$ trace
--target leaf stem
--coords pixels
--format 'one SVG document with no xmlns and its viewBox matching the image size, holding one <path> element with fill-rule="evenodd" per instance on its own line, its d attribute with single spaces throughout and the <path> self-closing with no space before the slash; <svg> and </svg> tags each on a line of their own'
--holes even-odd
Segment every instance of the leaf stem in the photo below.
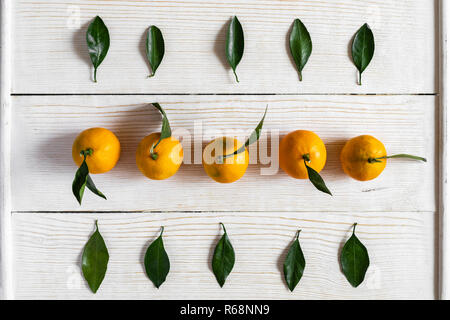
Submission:
<svg viewBox="0 0 450 320">
<path fill-rule="evenodd" d="M 427 162 L 427 159 L 422 157 L 406 154 L 395 154 L 397 155 L 386 156 L 374 158 L 369 158 L 368 161 L 370 163 L 379 162 L 381 161 L 377 161 L 381 159 L 398 158 L 407 158 L 420 161 Z"/>
<path fill-rule="evenodd" d="M 353 225 L 353 235 L 355 233 L 355 229 L 357 225 L 356 221 Z"/>
<path fill-rule="evenodd" d="M 358 85 L 360 85 L 361 87 L 362 83 L 362 74 L 359 70 L 358 75 Z"/>
<path fill-rule="evenodd" d="M 303 72 L 299 71 L 299 81 L 302 81 L 302 73 Z"/>
<path fill-rule="evenodd" d="M 298 231 L 297 229 L 296 236 L 296 240 L 298 240 L 300 232 L 302 231 L 300 228 Z"/>
<path fill-rule="evenodd" d="M 236 72 L 233 68 L 233 72 L 235 76 L 236 81 L 239 83 L 239 80 Z"/>
<path fill-rule="evenodd" d="M 94 82 L 97 83 L 97 68 L 94 68 Z"/>
<path fill-rule="evenodd" d="M 225 227 L 223 223 L 221 221 L 220 224 L 221 225 L 223 229 L 225 234 L 227 234 L 226 228 Z"/>
<path fill-rule="evenodd" d="M 95 225 L 98 232 L 99 227 L 98 229 L 98 221 L 96 218 L 95 223 Z"/>
<path fill-rule="evenodd" d="M 148 77 L 148 78 L 152 78 L 155 74 L 153 71 Z"/>
<path fill-rule="evenodd" d="M 161 226 L 161 231 L 160 235 L 161 237 L 164 231 L 164 226 Z"/>
</svg>

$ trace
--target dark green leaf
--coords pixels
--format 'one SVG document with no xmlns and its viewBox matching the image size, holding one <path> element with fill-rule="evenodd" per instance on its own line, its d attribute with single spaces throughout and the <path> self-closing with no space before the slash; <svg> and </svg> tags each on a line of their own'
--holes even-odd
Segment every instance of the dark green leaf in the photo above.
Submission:
<svg viewBox="0 0 450 320">
<path fill-rule="evenodd" d="M 352 45 L 352 55 L 353 61 L 359 72 L 359 77 L 358 84 L 361 85 L 361 77 L 363 72 L 369 64 L 374 54 L 375 46 L 373 33 L 367 23 L 358 30 L 354 37 Z"/>
<path fill-rule="evenodd" d="M 234 250 L 229 239 L 224 225 L 221 223 L 224 231 L 224 235 L 221 238 L 216 246 L 213 257 L 212 262 L 212 268 L 217 281 L 222 288 L 227 278 L 231 272 L 233 268 L 235 261 L 235 255 Z"/>
<path fill-rule="evenodd" d="M 245 148 L 257 141 L 260 137 L 263 125 L 267 113 L 268 107 L 267 105 L 265 111 L 265 112 L 262 118 L 255 129 L 250 135 L 245 144 L 241 146 L 241 147 L 231 154 L 225 155 L 221 158 L 225 158 L 236 155 L 245 151 Z"/>
<path fill-rule="evenodd" d="M 244 49 L 244 35 L 242 27 L 237 17 L 235 15 L 231 21 L 228 30 L 226 40 L 226 53 L 227 59 L 230 65 L 233 70 L 237 82 L 239 82 L 236 72 L 236 68 L 241 60 L 243 55 Z"/>
<path fill-rule="evenodd" d="M 165 50 L 164 41 L 163 36 L 159 28 L 155 26 L 150 26 L 148 30 L 146 42 L 146 52 L 148 60 L 150 64 L 152 73 L 149 77 L 153 77 L 163 58 Z"/>
<path fill-rule="evenodd" d="M 80 205 L 81 205 L 83 196 L 84 194 L 85 187 L 87 183 L 89 172 L 88 167 L 86 163 L 86 156 L 84 156 L 84 158 L 83 162 L 79 168 L 76 172 L 75 177 L 73 181 L 72 188 L 73 193 Z"/>
<path fill-rule="evenodd" d="M 291 246 L 286 257 L 283 268 L 286 282 L 290 291 L 293 291 L 300 280 L 303 274 L 305 266 L 305 261 L 303 253 L 301 249 L 300 244 L 298 239 L 300 230 L 296 233 L 296 238 Z"/>
<path fill-rule="evenodd" d="M 316 171 L 312 168 L 308 166 L 306 161 L 304 161 L 305 165 L 307 169 L 309 179 L 314 186 L 319 190 L 330 195 L 332 195 L 328 188 L 327 187 L 324 181 L 317 171 Z"/>
<path fill-rule="evenodd" d="M 164 247 L 162 236 L 164 229 L 162 226 L 161 234 L 156 240 L 151 243 L 146 252 L 144 262 L 146 272 L 149 278 L 154 284 L 158 288 L 164 283 L 169 272 L 170 268 L 170 262 L 167 254 Z"/>
<path fill-rule="evenodd" d="M 341 255 L 341 264 L 342 270 L 345 276 L 349 282 L 353 287 L 357 287 L 363 282 L 365 275 L 370 263 L 368 253 L 366 248 L 355 235 L 355 229 L 357 224 L 355 223 L 353 226 L 353 234 L 345 244 L 342 250 Z"/>
<path fill-rule="evenodd" d="M 87 177 L 86 187 L 87 185 L 88 189 L 92 191 L 92 192 L 100 197 L 104 198 L 105 200 L 107 199 L 105 195 L 97 189 L 95 185 L 90 176 L 89 174 Z"/>
<path fill-rule="evenodd" d="M 105 276 L 109 259 L 109 254 L 105 243 L 98 229 L 98 225 L 96 220 L 96 230 L 85 245 L 82 257 L 82 270 L 84 277 L 87 281 L 90 288 L 91 288 L 92 292 L 96 293 L 102 282 Z"/>
<path fill-rule="evenodd" d="M 97 82 L 96 75 L 97 69 L 100 65 L 106 56 L 110 46 L 110 39 L 109 32 L 106 26 L 101 18 L 98 15 L 89 26 L 87 30 L 86 37 L 87 44 L 90 57 L 94 67 L 94 81 Z"/>
<path fill-rule="evenodd" d="M 162 107 L 157 103 L 152 103 L 152 104 L 155 108 L 159 110 L 162 116 L 162 127 L 161 131 L 160 138 L 156 144 L 151 148 L 150 153 L 153 154 L 153 151 L 160 142 L 163 139 L 171 137 L 171 133 L 172 134 L 168 119 L 166 114 Z"/>
<path fill-rule="evenodd" d="M 302 71 L 308 60 L 311 54 L 312 50 L 312 43 L 309 32 L 304 25 L 299 19 L 295 19 L 293 25 L 292 30 L 290 36 L 290 50 L 293 58 L 297 67 L 299 74 L 299 78 L 302 82 Z"/>
</svg>

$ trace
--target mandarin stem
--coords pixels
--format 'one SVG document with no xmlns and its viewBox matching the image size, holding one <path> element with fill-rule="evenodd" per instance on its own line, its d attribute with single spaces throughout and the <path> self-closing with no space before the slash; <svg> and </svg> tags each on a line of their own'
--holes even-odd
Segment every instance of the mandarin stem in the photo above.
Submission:
<svg viewBox="0 0 450 320">
<path fill-rule="evenodd" d="M 386 156 L 374 158 L 369 158 L 368 161 L 370 163 L 376 162 L 380 162 L 381 161 L 376 161 L 380 159 L 399 158 L 405 158 L 427 162 L 426 158 L 421 157 L 407 154 L 395 154 L 397 155 Z"/>
<path fill-rule="evenodd" d="M 310 158 L 310 154 L 308 153 L 309 154 L 305 154 L 301 157 L 305 160 L 304 161 L 310 162 L 311 161 Z"/>
</svg>

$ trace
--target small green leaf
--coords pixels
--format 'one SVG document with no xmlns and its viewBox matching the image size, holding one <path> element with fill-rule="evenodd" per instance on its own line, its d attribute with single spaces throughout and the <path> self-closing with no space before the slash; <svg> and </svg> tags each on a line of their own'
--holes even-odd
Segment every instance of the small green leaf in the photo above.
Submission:
<svg viewBox="0 0 450 320">
<path fill-rule="evenodd" d="M 309 179 L 314 186 L 320 191 L 321 191 L 330 195 L 333 195 L 327 187 L 324 181 L 317 171 L 315 171 L 312 167 L 308 166 L 306 160 L 304 160 L 305 165 L 307 169 Z"/>
<path fill-rule="evenodd" d="M 351 285 L 356 288 L 363 282 L 365 275 L 370 263 L 368 253 L 366 248 L 355 235 L 355 229 L 357 224 L 355 223 L 353 226 L 353 234 L 345 244 L 342 250 L 341 255 L 341 264 L 342 270 L 345 276 Z"/>
<path fill-rule="evenodd" d="M 105 58 L 109 49 L 110 45 L 110 38 L 108 29 L 101 18 L 98 15 L 89 26 L 87 30 L 86 37 L 87 44 L 90 57 L 94 67 L 94 82 L 97 82 L 96 76 L 98 68 Z"/>
<path fill-rule="evenodd" d="M 242 58 L 244 51 L 244 35 L 243 30 L 241 24 L 235 15 L 231 20 L 228 30 L 226 38 L 226 53 L 227 59 L 234 73 L 237 82 L 240 82 L 236 73 L 236 69 L 238 65 Z"/>
<path fill-rule="evenodd" d="M 284 276 L 287 284 L 291 292 L 293 291 L 300 280 L 303 274 L 305 267 L 305 261 L 303 253 L 301 249 L 300 244 L 298 238 L 299 238 L 299 234 L 301 230 L 298 230 L 296 236 L 295 240 L 291 246 L 286 257 L 283 268 L 284 272 Z"/>
<path fill-rule="evenodd" d="M 359 72 L 358 84 L 361 85 L 361 78 L 363 72 L 369 64 L 374 54 L 375 46 L 374 37 L 372 32 L 370 28 L 366 22 L 357 32 L 354 37 L 352 45 L 352 55 L 353 61 Z"/>
<path fill-rule="evenodd" d="M 222 158 L 227 158 L 236 155 L 245 151 L 245 148 L 257 141 L 258 141 L 259 137 L 260 137 L 264 121 L 267 113 L 268 108 L 267 104 L 265 111 L 265 112 L 262 118 L 255 129 L 250 135 L 244 145 L 243 145 L 238 149 L 234 152 L 230 154 L 222 156 Z"/>
<path fill-rule="evenodd" d="M 92 149 L 83 150 L 80 154 L 84 157 L 84 159 L 80 167 L 77 171 L 72 185 L 72 189 L 73 193 L 80 205 L 81 205 L 86 185 L 94 194 L 106 199 L 105 195 L 99 191 L 96 187 L 89 174 L 89 170 L 86 161 L 86 157 L 92 154 L 93 150 Z"/>
<path fill-rule="evenodd" d="M 98 229 L 98 225 L 96 220 L 96 230 L 85 245 L 82 257 L 82 270 L 84 277 L 87 281 L 89 286 L 93 293 L 96 293 L 102 282 L 105 276 L 109 259 L 109 254 L 105 243 Z"/>
<path fill-rule="evenodd" d="M 160 235 L 156 240 L 151 243 L 146 252 L 144 262 L 146 272 L 149 278 L 158 289 L 165 281 L 170 269 L 170 263 L 169 258 L 164 248 L 162 236 L 165 227 L 162 227 Z"/>
<path fill-rule="evenodd" d="M 152 73 L 149 77 L 153 77 L 162 60 L 164 56 L 165 50 L 163 35 L 158 27 L 152 25 L 148 28 L 146 43 L 146 52 L 149 63 L 150 64 Z"/>
<path fill-rule="evenodd" d="M 152 104 L 155 108 L 159 110 L 162 116 L 162 126 L 160 136 L 160 138 L 156 144 L 152 146 L 150 152 L 153 156 L 154 154 L 154 150 L 163 139 L 171 137 L 172 132 L 170 126 L 169 121 L 165 112 L 161 106 L 157 103 L 152 103 Z"/>
<path fill-rule="evenodd" d="M 87 167 L 86 160 L 86 156 L 84 156 L 84 158 L 83 162 L 79 168 L 76 172 L 75 177 L 73 181 L 72 188 L 73 193 L 80 205 L 81 205 L 84 192 L 87 182 L 89 174 L 88 165 Z"/>
<path fill-rule="evenodd" d="M 104 198 L 105 200 L 107 199 L 105 195 L 97 189 L 95 185 L 90 176 L 91 175 L 88 175 L 86 185 L 91 192 L 92 190 L 92 192 L 100 197 Z"/>
<path fill-rule="evenodd" d="M 234 250 L 231 243 L 229 239 L 224 225 L 220 223 L 223 226 L 224 234 L 221 238 L 216 246 L 213 256 L 212 263 L 212 269 L 217 281 L 222 288 L 228 276 L 231 272 L 233 268 L 235 261 L 235 255 Z"/>
<path fill-rule="evenodd" d="M 292 30 L 290 36 L 290 50 L 293 58 L 298 70 L 299 76 L 300 81 L 302 81 L 302 71 L 308 60 L 311 54 L 312 50 L 312 43 L 309 32 L 304 25 L 299 19 L 295 19 L 293 25 Z"/>
</svg>

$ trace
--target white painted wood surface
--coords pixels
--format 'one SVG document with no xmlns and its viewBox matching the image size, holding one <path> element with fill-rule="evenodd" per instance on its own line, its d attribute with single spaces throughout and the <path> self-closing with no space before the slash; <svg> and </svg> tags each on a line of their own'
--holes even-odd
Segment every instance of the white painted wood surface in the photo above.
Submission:
<svg viewBox="0 0 450 320">
<path fill-rule="evenodd" d="M 447 1 L 440 1 L 440 33 L 441 37 L 440 48 L 440 77 L 441 81 L 440 86 L 440 175 L 440 206 L 439 210 L 440 214 L 440 218 L 439 222 L 440 228 L 439 272 L 440 299 L 450 299 L 450 256 L 448 251 L 450 247 L 450 219 L 448 216 L 448 209 L 450 205 L 450 196 L 448 192 L 449 164 L 448 151 L 449 121 L 448 104 L 449 95 L 447 86 L 449 82 L 448 58 L 449 46 L 448 39 L 450 23 L 448 19 L 450 12 L 450 7 Z"/>
<path fill-rule="evenodd" d="M 336 211 L 434 211 L 436 207 L 435 118 L 436 101 L 434 96 L 275 96 L 137 96 L 117 97 L 78 96 L 74 97 L 14 97 L 12 168 L 14 175 L 12 183 L 13 211 L 119 210 L 182 211 L 299 211 L 326 211 L 332 208 Z M 279 130 L 281 135 L 297 129 L 312 130 L 322 137 L 328 149 L 328 162 L 322 174 L 334 196 L 329 196 L 315 190 L 309 181 L 292 179 L 280 170 L 277 174 L 261 175 L 261 168 L 268 167 L 260 164 L 251 165 L 243 178 L 233 184 L 217 184 L 206 175 L 201 164 L 201 146 L 217 136 L 231 135 L 237 132 L 249 133 L 257 125 L 267 103 L 270 107 L 263 127 L 267 130 Z M 195 134 L 195 127 L 203 126 L 203 131 L 192 137 L 192 144 L 198 145 L 198 164 L 184 164 L 176 175 L 165 181 L 152 181 L 142 175 L 135 164 L 135 154 L 138 143 L 144 136 L 161 129 L 161 115 L 147 103 L 155 99 L 164 107 L 174 130 L 181 129 L 191 134 Z M 93 176 L 95 183 L 108 197 L 106 201 L 87 192 L 83 206 L 79 206 L 70 191 L 71 185 L 76 168 L 71 157 L 72 144 L 77 134 L 88 127 L 103 126 L 115 132 L 121 142 L 122 150 L 121 158 L 116 167 L 108 173 Z M 390 154 L 407 152 L 428 157 L 428 163 L 392 160 L 379 179 L 364 183 L 353 180 L 343 173 L 339 160 L 340 150 L 348 139 L 361 134 L 373 134 L 383 141 Z M 278 140 L 265 136 L 260 139 L 263 145 L 278 145 Z M 186 159 L 190 153 L 188 143 L 185 148 Z"/>
<path fill-rule="evenodd" d="M 202 1 L 44 1 L 20 0 L 12 2 L 12 79 L 12 131 L 6 128 L 2 98 L 2 142 L 11 132 L 12 160 L 2 154 L 2 165 L 11 175 L 11 199 L 2 200 L 3 218 L 12 217 L 13 244 L 6 251 L 14 272 L 4 297 L 90 299 L 112 298 L 167 299 L 197 298 L 228 299 L 332 299 L 370 298 L 379 299 L 437 299 L 443 273 L 438 257 L 439 195 L 443 185 L 438 183 L 440 122 L 436 66 L 437 60 L 437 1 L 422 0 L 380 1 L 327 0 L 323 1 L 258 1 L 254 0 Z M 152 182 L 141 175 L 134 163 L 134 151 L 141 137 L 160 128 L 160 116 L 144 104 L 158 100 L 167 110 L 173 128 L 191 130 L 202 120 L 203 128 L 233 132 L 253 129 L 268 103 L 270 107 L 264 128 L 286 132 L 301 128 L 316 131 L 327 144 L 328 160 L 323 176 L 334 193 L 333 198 L 315 191 L 306 181 L 296 181 L 283 174 L 260 176 L 261 165 L 251 165 L 243 179 L 232 185 L 218 185 L 208 178 L 200 165 L 183 165 L 178 174 L 166 181 Z M 96 183 L 109 198 L 106 202 L 87 193 L 82 208 L 74 201 L 70 188 L 75 169 L 70 152 L 73 139 L 81 130 L 98 125 L 112 129 L 120 138 L 124 152 L 116 168 L 107 174 L 93 176 Z M 353 181 L 342 173 L 337 156 L 345 140 L 366 132 L 384 141 L 389 153 L 407 152 L 428 157 L 427 164 L 393 159 L 379 179 L 365 183 Z M 111 255 L 107 276 L 97 295 L 91 294 L 80 274 L 80 255 L 97 217 Z M 355 290 L 348 284 L 339 269 L 338 255 L 354 221 L 359 223 L 358 234 L 370 251 L 371 263 L 365 283 Z M 112 34 L 112 47 L 98 74 L 99 84 L 93 84 L 83 36 L 89 20 L 100 13 Z M 146 277 L 142 265 L 143 253 L 161 225 L 166 225 L 165 238 L 172 268 L 166 283 L 157 291 Z M 220 290 L 209 267 L 213 247 L 221 234 L 218 222 L 225 222 L 237 254 L 237 263 L 225 287 Z M 301 18 L 312 34 L 314 49 L 304 73 L 304 81 L 300 84 L 286 44 L 289 27 L 295 17 Z M 363 86 L 356 86 L 356 72 L 348 53 L 351 36 L 366 21 L 375 32 L 376 48 L 375 58 L 363 76 Z M 238 70 L 242 83 L 235 84 L 231 71 L 224 64 L 223 51 L 226 22 L 234 13 L 242 20 L 246 35 L 246 51 Z M 302 228 L 301 243 L 307 259 L 307 271 L 295 293 L 290 293 L 282 281 L 281 260 L 297 228 Z M 166 56 L 154 79 L 146 79 L 148 68 L 143 55 L 143 34 L 150 23 L 160 26 L 166 38 Z M 89 95 L 93 93 L 158 93 L 162 95 Z M 204 145 L 211 137 L 196 135 L 194 141 Z"/>
<path fill-rule="evenodd" d="M 15 259 L 16 283 L 15 292 L 16 298 L 42 298 L 91 299 L 114 298 L 158 299 L 308 299 L 399 299 L 416 298 L 432 299 L 435 295 L 435 257 L 432 249 L 435 243 L 435 214 L 431 212 L 367 212 L 363 213 L 347 212 L 273 212 L 161 213 L 69 214 L 22 213 L 14 215 L 14 238 L 17 248 Z M 110 261 L 104 282 L 96 295 L 91 294 L 80 273 L 80 258 L 83 246 L 93 231 L 96 217 L 110 253 Z M 371 262 L 365 282 L 355 290 L 350 286 L 339 269 L 338 258 L 339 250 L 351 233 L 351 226 L 357 220 L 359 224 L 357 228 L 358 235 L 366 245 L 370 253 Z M 146 277 L 142 262 L 146 248 L 157 236 L 161 225 L 165 226 L 164 238 L 165 246 L 171 260 L 171 270 L 166 281 L 158 291 Z M 224 287 L 219 288 L 210 269 L 211 257 L 215 245 L 221 235 L 219 222 L 224 222 L 236 253 L 236 264 Z M 304 275 L 295 291 L 291 294 L 282 280 L 282 261 L 298 227 L 302 229 L 300 240 L 307 261 Z"/>
<path fill-rule="evenodd" d="M 11 20 L 12 20 L 10 3 L 6 1 L 1 1 L 0 7 L 1 19 L 1 49 L 0 53 L 1 57 L 1 71 L 0 75 L 1 84 L 0 89 L 1 93 L 0 118 L 0 251 L 0 299 L 8 299 L 12 298 L 13 274 L 12 270 L 13 258 L 12 227 L 11 223 L 10 178 L 11 118 L 11 43 Z"/>
<path fill-rule="evenodd" d="M 363 1 L 343 0 L 306 1 L 244 0 L 134 1 L 114 1 L 70 0 L 52 1 L 18 0 L 14 2 L 15 12 L 13 93 L 252 93 L 437 93 L 435 72 L 437 39 L 436 34 L 436 0 L 381 0 Z M 90 19 L 100 14 L 111 32 L 111 48 L 98 73 L 99 82 L 95 84 L 90 80 L 92 72 L 85 42 L 85 32 Z M 363 86 L 356 85 L 357 73 L 349 54 L 350 42 L 355 32 L 367 21 L 375 33 L 376 47 L 374 59 L 363 75 Z M 304 81 L 300 83 L 290 55 L 287 39 L 294 18 L 301 18 L 311 33 L 314 48 L 311 57 L 303 72 Z M 244 56 L 237 70 L 241 81 L 237 85 L 224 57 L 226 25 L 232 15 L 237 15 L 243 25 L 246 40 Z M 166 55 L 154 78 L 147 79 L 149 72 L 144 49 L 144 33 L 151 24 L 159 26 L 165 37 Z"/>
</svg>

